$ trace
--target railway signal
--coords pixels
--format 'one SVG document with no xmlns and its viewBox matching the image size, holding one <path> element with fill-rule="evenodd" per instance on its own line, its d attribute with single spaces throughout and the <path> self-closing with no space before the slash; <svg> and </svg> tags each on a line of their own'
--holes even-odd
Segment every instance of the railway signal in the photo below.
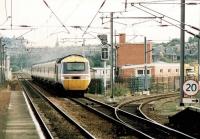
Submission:
<svg viewBox="0 0 200 139">
<path fill-rule="evenodd" d="M 101 48 L 101 60 L 109 60 L 109 51 L 107 46 L 105 46 Z"/>
<path fill-rule="evenodd" d="M 102 44 L 105 45 L 108 43 L 107 39 L 107 35 L 105 34 L 100 34 L 102 35 L 97 35 L 97 36 L 101 41 Z"/>
</svg>

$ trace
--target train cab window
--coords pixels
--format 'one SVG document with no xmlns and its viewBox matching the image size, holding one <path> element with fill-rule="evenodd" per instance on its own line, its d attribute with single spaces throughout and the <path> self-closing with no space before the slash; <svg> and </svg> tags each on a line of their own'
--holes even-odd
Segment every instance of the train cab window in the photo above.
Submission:
<svg viewBox="0 0 200 139">
<path fill-rule="evenodd" d="M 69 62 L 67 63 L 63 63 L 63 73 L 66 73 L 72 71 L 70 72 L 75 71 L 85 71 L 85 63 L 83 62 Z"/>
</svg>

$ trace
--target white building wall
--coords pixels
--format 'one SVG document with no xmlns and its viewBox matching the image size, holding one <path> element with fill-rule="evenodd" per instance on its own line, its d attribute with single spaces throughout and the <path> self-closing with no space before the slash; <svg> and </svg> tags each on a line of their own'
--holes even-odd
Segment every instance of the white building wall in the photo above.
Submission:
<svg viewBox="0 0 200 139">
<path fill-rule="evenodd" d="M 92 74 L 91 72 L 92 78 L 99 79 L 103 79 L 104 77 L 104 68 L 103 67 L 99 67 L 97 68 L 91 68 L 94 70 L 91 70 Z M 106 69 L 106 77 L 107 81 L 110 81 L 110 70 L 111 70 L 110 66 L 107 66 Z"/>
</svg>

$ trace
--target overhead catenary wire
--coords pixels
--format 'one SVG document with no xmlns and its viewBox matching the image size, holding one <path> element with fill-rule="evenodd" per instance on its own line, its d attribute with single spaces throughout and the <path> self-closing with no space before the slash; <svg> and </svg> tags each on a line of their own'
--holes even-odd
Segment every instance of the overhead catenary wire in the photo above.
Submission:
<svg viewBox="0 0 200 139">
<path fill-rule="evenodd" d="M 53 14 L 62 26 L 67 32 L 67 33 L 71 33 L 69 31 L 64 24 L 60 19 L 50 7 L 45 0 L 43 0 L 43 1 L 46 6 Z"/>
<path fill-rule="evenodd" d="M 184 23 L 182 23 L 182 22 L 175 19 L 166 15 L 154 10 L 147 7 L 141 4 L 138 4 L 141 6 L 149 10 L 161 15 L 175 21 L 183 24 L 189 27 L 198 31 L 200 31 L 200 29 L 194 26 Z"/>
<path fill-rule="evenodd" d="M 22 34 L 17 37 L 16 36 L 16 40 L 18 38 L 20 38 L 26 34 L 27 34 L 33 31 L 33 29 L 30 29 L 30 30 Z"/>
<path fill-rule="evenodd" d="M 161 5 L 160 4 L 167 5 L 174 4 L 172 5 L 176 4 L 179 5 L 182 3 L 178 2 L 163 2 L 165 3 L 161 2 L 133 2 L 131 3 L 138 4 L 157 4 Z M 187 2 L 183 4 L 190 5 L 195 5 L 200 4 L 200 2 Z"/>
<path fill-rule="evenodd" d="M 13 5 L 12 0 L 11 1 L 11 14 L 10 18 L 11 16 L 11 21 L 10 26 L 12 31 L 12 26 L 13 18 L 12 11 L 12 7 Z"/>
<path fill-rule="evenodd" d="M 125 13 L 127 10 L 127 0 L 125 0 Z"/>
<path fill-rule="evenodd" d="M 78 7 L 82 4 L 80 3 L 84 1 L 82 1 L 77 4 L 76 5 L 74 9 L 73 9 L 71 13 L 68 14 L 70 15 L 67 15 L 65 19 L 63 21 L 66 23 L 68 21 L 75 11 L 77 11 Z M 54 32 L 55 32 L 59 29 L 58 28 L 53 31 Z M 60 4 L 59 8 L 60 10 L 60 6 L 61 6 Z M 65 1 L 67 0 L 63 0 Z M 62 5 L 63 5 L 63 4 L 62 3 Z M 67 26 L 66 25 L 66 27 L 67 27 Z"/>
<path fill-rule="evenodd" d="M 4 2 L 5 14 L 7 20 L 8 15 L 7 17 L 7 4 L 6 0 Z"/>
<path fill-rule="evenodd" d="M 0 25 L 1 26 L 2 26 L 7 22 L 9 17 L 7 17 Z"/>
<path fill-rule="evenodd" d="M 172 25 L 188 33 L 189 34 L 190 34 L 200 39 L 200 36 L 191 32 L 187 30 L 182 28 L 179 26 L 168 21 L 164 19 L 161 20 Z M 144 12 L 156 17 L 156 15 L 151 13 L 150 12 L 143 9 L 134 5 L 131 5 L 134 7 Z"/>
<path fill-rule="evenodd" d="M 148 3 L 148 4 L 151 4 L 151 3 L 158 3 L 158 4 L 162 4 L 162 3 L 165 4 L 166 2 L 176 2 L 181 0 L 151 0 L 151 1 L 147 1 L 147 0 L 141 0 L 141 1 L 137 1 L 136 3 Z M 187 0 L 192 2 L 195 1 L 195 2 L 198 1 L 199 2 L 199 0 Z M 135 3 L 135 2 L 134 3 Z"/>
<path fill-rule="evenodd" d="M 91 25 L 94 20 L 101 9 L 104 5 L 106 1 L 106 0 L 103 1 L 103 2 L 94 16 L 91 21 L 88 25 L 86 29 L 82 35 L 82 38 L 84 36 Z"/>
</svg>

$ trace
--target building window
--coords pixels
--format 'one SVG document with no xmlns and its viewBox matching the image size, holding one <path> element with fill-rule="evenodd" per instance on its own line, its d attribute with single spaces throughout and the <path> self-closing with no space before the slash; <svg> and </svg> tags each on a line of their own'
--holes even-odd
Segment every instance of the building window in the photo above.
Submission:
<svg viewBox="0 0 200 139">
<path fill-rule="evenodd" d="M 168 72 L 171 72 L 171 69 L 168 69 Z"/>
<path fill-rule="evenodd" d="M 138 70 L 137 73 L 139 74 L 143 74 L 143 70 Z"/>
<path fill-rule="evenodd" d="M 179 72 L 179 69 L 176 69 L 176 72 Z"/>
<path fill-rule="evenodd" d="M 163 69 L 160 69 L 160 73 L 163 73 Z"/>
<path fill-rule="evenodd" d="M 150 74 L 150 70 L 147 70 L 147 74 Z"/>
</svg>

